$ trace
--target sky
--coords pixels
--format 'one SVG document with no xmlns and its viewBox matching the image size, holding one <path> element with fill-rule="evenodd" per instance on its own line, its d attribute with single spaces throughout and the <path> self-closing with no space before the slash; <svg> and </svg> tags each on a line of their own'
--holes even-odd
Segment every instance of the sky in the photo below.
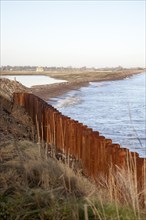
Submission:
<svg viewBox="0 0 146 220">
<path fill-rule="evenodd" d="M 61 66 L 65 67 L 69 66 L 76 67 L 94 67 L 98 68 L 105 67 L 114 67 L 118 66 L 129 67 L 145 67 L 145 60 L 146 44 L 145 40 L 146 36 L 145 27 L 146 25 L 145 0 L 127 0 L 123 1 L 117 0 L 112 1 L 108 0 L 104 1 L 48 1 L 27 1 L 29 0 L 21 1 L 22 0 L 13 1 L 1 0 L 1 66 L 9 65 L 16 66 L 23 66 L 27 65 L 34 66 Z"/>
</svg>

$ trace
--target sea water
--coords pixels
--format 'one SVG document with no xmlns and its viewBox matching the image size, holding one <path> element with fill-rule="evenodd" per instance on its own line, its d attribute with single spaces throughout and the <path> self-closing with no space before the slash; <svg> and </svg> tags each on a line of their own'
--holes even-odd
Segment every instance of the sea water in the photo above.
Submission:
<svg viewBox="0 0 146 220">
<path fill-rule="evenodd" d="M 145 94 L 146 90 L 146 73 L 141 73 L 125 79 L 121 80 L 114 81 L 96 82 L 90 82 L 89 86 L 81 88 L 77 90 L 73 90 L 63 95 L 53 99 L 49 100 L 49 103 L 59 110 L 62 114 L 70 117 L 81 122 L 96 131 L 99 131 L 101 136 L 102 135 L 113 140 L 113 143 L 119 143 L 123 147 L 130 149 L 130 151 L 137 152 L 139 153 L 140 157 L 146 157 L 146 107 L 146 98 Z"/>
</svg>

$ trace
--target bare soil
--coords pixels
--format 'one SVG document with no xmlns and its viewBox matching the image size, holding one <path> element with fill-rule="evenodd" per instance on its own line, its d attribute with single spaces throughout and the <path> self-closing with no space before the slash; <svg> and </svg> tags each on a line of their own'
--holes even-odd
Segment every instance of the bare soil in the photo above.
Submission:
<svg viewBox="0 0 146 220">
<path fill-rule="evenodd" d="M 8 141 L 21 140 L 30 140 L 34 139 L 34 128 L 32 122 L 30 118 L 22 107 L 14 105 L 13 104 L 13 92 L 29 92 L 29 89 L 28 89 L 21 84 L 17 82 L 6 79 L 0 79 L 0 130 L 0 145 L 2 145 L 6 142 Z"/>
<path fill-rule="evenodd" d="M 125 71 L 109 72 L 110 71 L 104 72 L 78 72 L 68 73 L 62 72 L 46 73 L 51 77 L 55 77 L 53 78 L 67 80 L 67 82 L 53 84 L 49 85 L 33 86 L 31 89 L 32 93 L 33 93 L 38 96 L 45 100 L 47 100 L 50 98 L 62 95 L 64 93 L 74 89 L 78 89 L 83 86 L 87 86 L 89 83 L 90 82 L 94 82 L 107 81 L 124 79 L 124 78 L 133 76 L 134 74 L 138 74 L 142 72 L 142 70 L 123 70 Z"/>
</svg>

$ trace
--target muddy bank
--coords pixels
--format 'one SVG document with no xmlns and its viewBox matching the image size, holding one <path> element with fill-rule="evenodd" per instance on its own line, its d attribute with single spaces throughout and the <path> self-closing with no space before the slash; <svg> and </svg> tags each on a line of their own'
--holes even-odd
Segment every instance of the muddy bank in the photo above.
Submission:
<svg viewBox="0 0 146 220">
<path fill-rule="evenodd" d="M 71 90 L 76 90 L 82 87 L 83 86 L 87 86 L 89 82 L 67 82 L 65 83 L 59 83 L 48 85 L 36 86 L 31 88 L 31 92 L 36 95 L 42 98 L 42 99 L 47 101 L 50 98 L 56 97 L 61 95 Z"/>
<path fill-rule="evenodd" d="M 14 91 L 15 92 L 30 92 L 31 90 L 20 83 L 16 81 L 7 79 L 8 78 L 0 78 L 0 95 L 1 97 L 5 97 L 7 100 L 12 101 Z"/>
<path fill-rule="evenodd" d="M 7 79 L 0 79 L 0 141 L 1 139 L 0 143 L 2 146 L 5 142 L 9 141 L 28 140 L 33 140 L 34 138 L 34 127 L 32 122 L 30 118 L 27 114 L 24 109 L 19 106 L 13 105 L 13 92 L 29 92 L 31 91 L 18 82 L 9 80 Z"/>
<path fill-rule="evenodd" d="M 7 106 L 6 105 L 4 106 L 1 105 L 0 112 L 0 144 L 3 144 L 3 142 L 11 141 L 26 140 L 33 140 L 34 132 L 34 126 L 33 126 L 31 118 L 28 116 L 24 109 L 18 106 L 12 106 L 11 103 L 7 103 Z M 0 100 L 1 101 L 3 101 L 2 97 Z M 8 106 L 8 108 L 6 107 Z"/>
<path fill-rule="evenodd" d="M 57 79 L 61 79 L 68 80 L 68 82 L 54 84 L 48 85 L 34 86 L 31 88 L 31 92 L 34 94 L 47 101 L 50 98 L 56 97 L 61 95 L 71 90 L 75 90 L 80 88 L 89 84 L 89 82 L 96 82 L 105 81 L 118 80 L 133 76 L 134 74 L 138 74 L 142 72 L 143 71 L 137 70 L 129 70 L 129 71 L 109 72 L 105 72 L 99 73 L 101 72 L 89 73 L 83 73 L 77 74 L 79 73 L 73 74 L 59 74 L 51 75 L 51 76 L 56 78 Z"/>
</svg>

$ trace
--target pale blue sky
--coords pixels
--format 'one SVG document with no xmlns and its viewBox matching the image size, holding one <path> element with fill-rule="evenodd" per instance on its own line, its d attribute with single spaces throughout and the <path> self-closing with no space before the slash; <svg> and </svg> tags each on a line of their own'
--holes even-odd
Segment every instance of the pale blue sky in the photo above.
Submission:
<svg viewBox="0 0 146 220">
<path fill-rule="evenodd" d="M 67 66 L 80 67 L 84 66 L 91 67 L 103 67 L 107 66 L 111 67 L 120 65 L 126 67 L 130 67 L 145 66 L 145 22 L 145 0 L 129 1 L 72 1 L 5 1 L 1 1 L 1 65 L 20 65 L 53 66 Z"/>
</svg>

